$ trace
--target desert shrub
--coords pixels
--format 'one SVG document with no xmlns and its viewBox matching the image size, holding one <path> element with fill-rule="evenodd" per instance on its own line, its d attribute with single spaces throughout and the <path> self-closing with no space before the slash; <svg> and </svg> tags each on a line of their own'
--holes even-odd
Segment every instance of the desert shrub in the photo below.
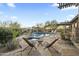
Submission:
<svg viewBox="0 0 79 59">
<path fill-rule="evenodd" d="M 60 32 L 61 38 L 65 40 L 70 40 L 71 33 L 69 32 L 71 32 L 70 29 L 65 29 L 67 30 L 63 29 L 59 29 L 56 31 Z"/>
<path fill-rule="evenodd" d="M 13 32 L 12 34 L 11 30 L 4 28 L 0 28 L 0 43 L 3 44 L 7 43 L 7 41 L 13 38 Z"/>
<path fill-rule="evenodd" d="M 6 46 L 10 49 L 11 49 L 17 46 L 17 42 L 15 38 L 20 35 L 21 30 L 20 29 L 20 24 L 19 24 L 16 22 L 1 22 L 0 25 L 1 25 L 0 30 L 0 44 L 4 46 Z M 8 26 L 8 27 L 7 28 L 7 26 Z"/>
<path fill-rule="evenodd" d="M 57 32 L 60 32 L 61 38 L 64 39 L 65 38 L 64 33 L 64 29 L 57 29 Z"/>
<path fill-rule="evenodd" d="M 20 35 L 21 35 L 21 30 L 19 29 L 11 29 L 11 31 L 13 35 L 13 39 Z"/>
<path fill-rule="evenodd" d="M 14 38 L 13 40 L 9 40 L 7 43 L 7 45 L 6 45 L 9 51 L 12 50 L 16 49 L 17 47 L 18 49 L 18 44 L 16 40 Z"/>
<path fill-rule="evenodd" d="M 0 28 L 0 43 L 5 46 L 10 50 L 17 48 L 18 44 L 16 40 L 16 37 L 19 36 L 21 31 L 19 29 L 15 29 L 5 28 Z"/>
<path fill-rule="evenodd" d="M 16 37 L 20 35 L 21 31 L 20 33 L 20 29 L 10 29 L 12 33 L 12 38 L 13 36 L 12 40 L 9 40 L 7 45 L 9 50 L 12 50 L 17 48 L 18 46 L 18 42 L 16 41 Z"/>
</svg>

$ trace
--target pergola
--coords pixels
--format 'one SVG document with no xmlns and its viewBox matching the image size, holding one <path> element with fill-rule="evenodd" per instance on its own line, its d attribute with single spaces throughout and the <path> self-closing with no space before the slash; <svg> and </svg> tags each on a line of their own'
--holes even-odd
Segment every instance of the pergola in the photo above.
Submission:
<svg viewBox="0 0 79 59">
<path fill-rule="evenodd" d="M 79 3 L 57 3 L 59 4 L 58 8 L 61 9 L 73 6 L 78 7 L 78 23 L 79 21 Z"/>
<path fill-rule="evenodd" d="M 73 6 L 78 7 L 78 29 L 79 27 L 79 3 L 57 3 L 59 4 L 58 8 L 61 9 L 67 8 Z M 65 30 L 64 34 L 66 34 L 66 23 L 65 26 Z"/>
<path fill-rule="evenodd" d="M 61 9 L 73 6 L 76 6 L 76 8 L 79 4 L 79 3 L 57 3 L 59 4 L 58 8 Z"/>
</svg>

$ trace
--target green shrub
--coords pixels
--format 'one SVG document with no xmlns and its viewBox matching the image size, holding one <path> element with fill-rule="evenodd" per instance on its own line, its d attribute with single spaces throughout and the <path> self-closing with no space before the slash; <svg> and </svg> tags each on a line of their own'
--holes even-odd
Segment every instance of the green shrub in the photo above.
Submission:
<svg viewBox="0 0 79 59">
<path fill-rule="evenodd" d="M 64 39 L 65 39 L 64 29 L 59 29 L 56 31 L 60 32 L 61 38 Z"/>
<path fill-rule="evenodd" d="M 70 34 L 71 36 L 70 31 L 71 33 L 70 29 L 65 29 L 67 30 L 63 29 L 58 29 L 58 32 L 60 32 L 62 39 L 67 40 L 71 39 L 70 38 Z"/>
<path fill-rule="evenodd" d="M 13 35 L 13 39 L 14 39 L 21 34 L 21 33 L 20 29 L 11 29 L 11 31 Z"/>
<path fill-rule="evenodd" d="M 15 29 L 5 28 L 0 28 L 0 43 L 6 46 L 8 46 L 6 47 L 10 50 L 14 50 L 13 49 L 17 48 L 18 44 L 15 38 L 20 35 L 20 31 L 21 32 L 19 29 Z"/>
<path fill-rule="evenodd" d="M 20 30 L 18 29 L 10 29 L 12 33 L 12 37 L 13 37 L 12 41 L 9 41 L 8 44 L 8 49 L 11 50 L 16 49 L 18 46 L 18 44 L 16 40 L 16 37 L 20 35 Z"/>
<path fill-rule="evenodd" d="M 13 38 L 13 32 L 12 34 L 11 30 L 4 28 L 0 28 L 0 43 L 5 44 L 3 43 L 7 43 L 7 41 Z"/>
</svg>

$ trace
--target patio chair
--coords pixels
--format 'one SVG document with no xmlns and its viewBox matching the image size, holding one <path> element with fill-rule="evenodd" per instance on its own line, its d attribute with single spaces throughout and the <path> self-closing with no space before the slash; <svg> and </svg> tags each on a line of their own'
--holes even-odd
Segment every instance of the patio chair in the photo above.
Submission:
<svg viewBox="0 0 79 59">
<path fill-rule="evenodd" d="M 31 42 L 26 39 L 28 38 L 23 38 L 26 42 L 31 48 L 28 54 L 29 56 L 29 54 L 32 50 L 33 48 L 37 49 Z M 27 47 L 24 49 L 25 50 Z"/>
<path fill-rule="evenodd" d="M 46 48 L 48 48 L 52 46 L 58 39 L 55 39 L 55 40 L 45 47 Z"/>
</svg>

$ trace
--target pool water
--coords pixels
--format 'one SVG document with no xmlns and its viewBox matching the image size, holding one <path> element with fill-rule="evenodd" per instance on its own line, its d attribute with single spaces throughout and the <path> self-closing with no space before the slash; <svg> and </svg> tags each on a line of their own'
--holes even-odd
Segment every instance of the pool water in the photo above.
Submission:
<svg viewBox="0 0 79 59">
<path fill-rule="evenodd" d="M 31 40 L 37 40 L 45 36 L 47 36 L 51 33 L 41 32 L 33 32 L 29 37 L 28 39 Z"/>
</svg>

